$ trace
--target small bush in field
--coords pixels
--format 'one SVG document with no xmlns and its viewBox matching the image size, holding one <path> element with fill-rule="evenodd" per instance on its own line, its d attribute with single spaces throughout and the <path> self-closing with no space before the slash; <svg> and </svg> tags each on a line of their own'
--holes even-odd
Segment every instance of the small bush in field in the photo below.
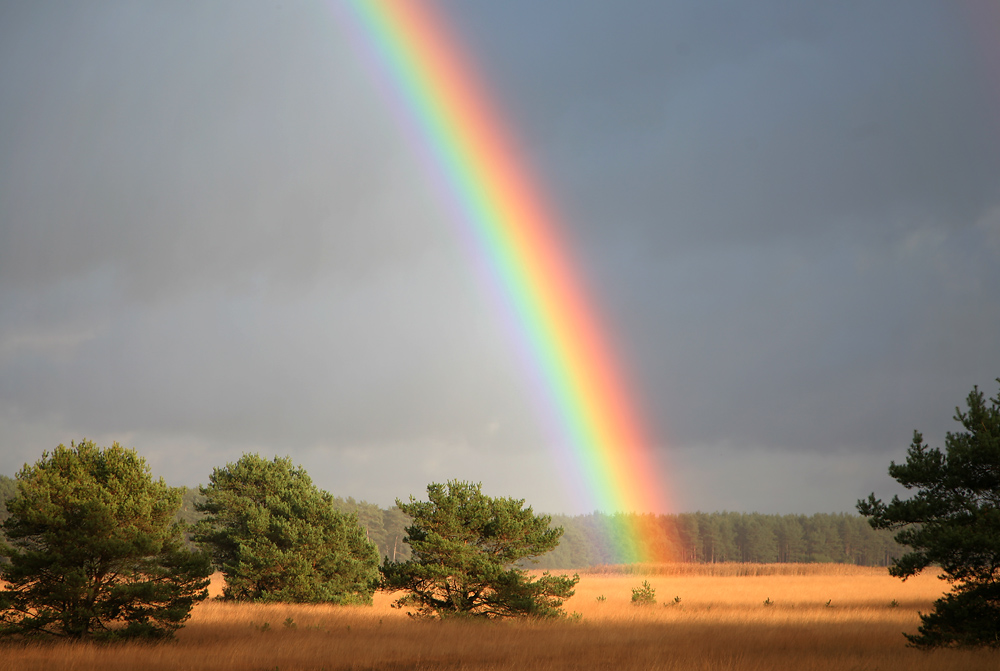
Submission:
<svg viewBox="0 0 1000 671">
<path fill-rule="evenodd" d="M 647 581 L 643 581 L 641 586 L 632 589 L 632 604 L 639 606 L 649 606 L 656 605 L 655 590 Z"/>
</svg>

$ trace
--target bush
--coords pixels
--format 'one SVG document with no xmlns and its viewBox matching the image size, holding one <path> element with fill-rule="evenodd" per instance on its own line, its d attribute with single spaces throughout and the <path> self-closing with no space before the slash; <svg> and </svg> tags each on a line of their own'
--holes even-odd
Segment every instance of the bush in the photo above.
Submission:
<svg viewBox="0 0 1000 671">
<path fill-rule="evenodd" d="M 656 604 L 655 590 L 648 581 L 643 581 L 641 586 L 632 589 L 632 596 L 631 601 L 633 605 L 640 606 L 651 606 Z"/>
</svg>

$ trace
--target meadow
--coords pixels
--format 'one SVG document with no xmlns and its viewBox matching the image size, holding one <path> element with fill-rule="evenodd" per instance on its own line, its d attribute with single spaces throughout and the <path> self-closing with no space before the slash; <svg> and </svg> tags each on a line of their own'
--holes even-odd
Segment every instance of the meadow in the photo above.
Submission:
<svg viewBox="0 0 1000 671">
<path fill-rule="evenodd" d="M 414 620 L 390 606 L 393 596 L 378 592 L 373 607 L 231 604 L 212 600 L 199 605 L 175 642 L 155 646 L 130 644 L 103 646 L 87 644 L 7 645 L 0 647 L 0 670 L 28 669 L 124 671 L 134 669 L 247 670 L 414 670 L 459 669 L 552 671 L 574 669 L 770 671 L 780 669 L 827 671 L 852 669 L 968 671 L 1000 669 L 1000 651 L 940 650 L 924 652 L 908 648 L 901 632 L 915 632 L 919 623 L 917 610 L 926 611 L 948 585 L 929 573 L 903 582 L 887 575 L 886 569 L 825 564 L 678 564 L 601 568 L 582 573 L 576 594 L 565 606 L 579 616 L 561 622 L 486 622 Z M 638 607 L 631 603 L 632 590 L 645 580 L 656 590 L 657 605 Z"/>
</svg>

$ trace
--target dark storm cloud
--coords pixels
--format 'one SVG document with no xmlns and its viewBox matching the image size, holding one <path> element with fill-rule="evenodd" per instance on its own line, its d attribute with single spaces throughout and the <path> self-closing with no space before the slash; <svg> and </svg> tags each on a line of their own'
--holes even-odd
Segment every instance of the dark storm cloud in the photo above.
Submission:
<svg viewBox="0 0 1000 671">
<path fill-rule="evenodd" d="M 0 3 L 0 472 L 11 473 L 42 450 L 81 436 L 136 445 L 169 480 L 193 484 L 246 449 L 293 455 L 329 490 L 386 503 L 450 476 L 484 481 L 491 492 L 521 496 L 547 510 L 587 509 L 548 484 L 564 467 L 549 449 L 548 417 L 477 265 L 434 184 L 336 13 L 322 3 L 176 5 L 136 2 L 94 6 Z M 976 383 L 993 392 L 1000 362 L 1000 97 L 975 3 L 448 2 L 441 5 L 488 82 L 565 226 L 566 239 L 619 350 L 681 509 L 842 510 L 883 482 L 888 458 L 899 459 L 914 427 L 939 445 L 953 408 Z"/>
</svg>

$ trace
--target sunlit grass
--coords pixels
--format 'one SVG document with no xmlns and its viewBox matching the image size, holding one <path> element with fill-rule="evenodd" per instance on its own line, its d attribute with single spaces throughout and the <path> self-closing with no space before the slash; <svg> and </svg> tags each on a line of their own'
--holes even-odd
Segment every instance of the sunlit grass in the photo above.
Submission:
<svg viewBox="0 0 1000 671">
<path fill-rule="evenodd" d="M 576 595 L 566 603 L 567 609 L 581 614 L 581 620 L 558 622 L 419 622 L 390 607 L 393 595 L 377 594 L 373 608 L 291 605 L 243 605 L 209 601 L 197 607 L 187 627 L 179 632 L 177 642 L 159 646 L 125 645 L 105 647 L 90 645 L 0 646 L 0 669 L 100 670 L 151 669 L 287 670 L 296 669 L 457 669 L 512 670 L 617 669 L 836 670 L 844 669 L 983 670 L 1000 668 L 998 652 L 946 650 L 924 653 L 906 647 L 901 631 L 916 631 L 918 608 L 926 611 L 947 585 L 929 574 L 902 582 L 877 569 L 829 567 L 827 572 L 785 570 L 788 575 L 738 575 L 744 570 L 732 565 L 725 574 L 705 567 L 701 574 L 685 575 L 660 566 L 643 574 L 583 573 Z M 631 604 L 631 590 L 645 580 L 656 590 L 658 605 L 640 608 Z"/>
</svg>

